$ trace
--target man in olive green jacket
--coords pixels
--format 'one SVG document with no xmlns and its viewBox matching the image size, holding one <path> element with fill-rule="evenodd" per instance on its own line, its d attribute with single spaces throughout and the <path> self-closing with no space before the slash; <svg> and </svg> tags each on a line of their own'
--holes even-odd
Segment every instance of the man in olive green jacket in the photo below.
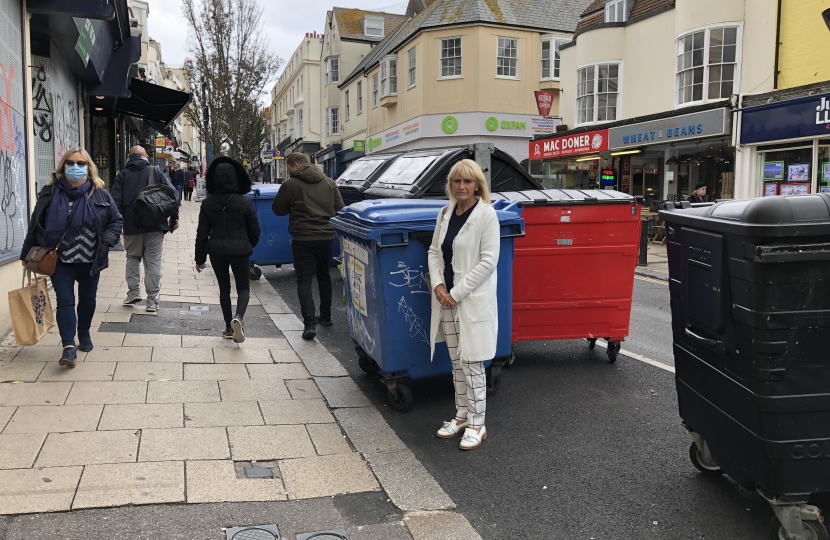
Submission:
<svg viewBox="0 0 830 540">
<path fill-rule="evenodd" d="M 335 233 L 329 222 L 344 205 L 340 194 L 334 181 L 324 175 L 316 165 L 311 164 L 303 153 L 293 153 L 286 160 L 291 176 L 280 188 L 272 204 L 272 209 L 277 216 L 289 215 L 289 231 L 292 237 L 292 251 L 299 297 L 304 324 L 303 339 L 313 339 L 316 335 L 316 324 L 331 326 L 332 287 L 329 267 L 333 249 Z M 315 274 L 318 282 L 320 297 L 320 318 L 316 317 L 311 285 Z"/>
</svg>

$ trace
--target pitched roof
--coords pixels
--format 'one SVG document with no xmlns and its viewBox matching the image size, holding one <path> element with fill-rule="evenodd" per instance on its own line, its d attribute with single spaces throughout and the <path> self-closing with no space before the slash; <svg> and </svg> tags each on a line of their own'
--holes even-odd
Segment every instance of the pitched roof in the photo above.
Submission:
<svg viewBox="0 0 830 540">
<path fill-rule="evenodd" d="M 676 0 L 634 0 L 634 4 L 627 20 L 631 21 L 641 17 L 647 16 L 651 13 L 672 8 L 674 7 Z M 605 22 L 604 15 L 604 10 L 605 0 L 594 0 L 582 14 L 576 29 L 579 32 L 586 28 Z"/>
<path fill-rule="evenodd" d="M 674 6 L 676 0 L 636 0 L 631 12 L 629 19 L 634 19 L 642 16 L 659 9 L 667 9 Z"/>
<path fill-rule="evenodd" d="M 406 16 L 402 15 L 348 8 L 333 7 L 333 17 L 336 18 L 341 39 L 351 39 L 380 42 L 384 37 L 365 36 L 360 22 L 367 16 L 384 19 L 384 32 L 386 36 L 391 33 L 407 20 Z"/>
<path fill-rule="evenodd" d="M 597 11 L 603 10 L 605 5 L 605 0 L 594 0 L 581 14 L 582 18 Z"/>
</svg>

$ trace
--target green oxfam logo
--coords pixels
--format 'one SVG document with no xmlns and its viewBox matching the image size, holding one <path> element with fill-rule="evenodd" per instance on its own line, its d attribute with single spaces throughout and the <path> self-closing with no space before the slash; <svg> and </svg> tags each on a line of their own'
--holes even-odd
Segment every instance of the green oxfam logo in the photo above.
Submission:
<svg viewBox="0 0 830 540">
<path fill-rule="evenodd" d="M 489 117 L 486 121 L 486 129 L 492 132 L 496 131 L 497 130 L 499 126 L 499 122 L 497 118 L 495 117 Z"/>
<path fill-rule="evenodd" d="M 365 140 L 355 140 L 353 146 L 353 150 L 356 152 L 365 152 Z"/>
<path fill-rule="evenodd" d="M 382 138 L 378 137 L 376 138 L 372 138 L 368 139 L 368 146 L 369 152 L 371 152 L 375 149 L 381 146 L 382 142 Z"/>
<path fill-rule="evenodd" d="M 444 133 L 449 135 L 455 133 L 459 127 L 458 120 L 453 116 L 448 116 L 443 119 L 441 126 Z"/>
</svg>

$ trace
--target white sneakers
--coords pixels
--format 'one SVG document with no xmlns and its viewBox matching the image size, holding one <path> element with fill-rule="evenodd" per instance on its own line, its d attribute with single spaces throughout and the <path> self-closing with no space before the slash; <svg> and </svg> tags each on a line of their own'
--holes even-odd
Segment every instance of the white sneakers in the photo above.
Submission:
<svg viewBox="0 0 830 540">
<path fill-rule="evenodd" d="M 464 429 L 464 434 L 459 445 L 460 450 L 472 450 L 478 448 L 487 436 L 486 428 L 482 427 L 479 432 L 469 427 L 469 422 L 465 420 L 461 425 L 457 424 L 455 419 L 448 422 L 444 422 L 442 426 L 436 434 L 439 438 L 448 439 L 455 437 Z"/>
<path fill-rule="evenodd" d="M 458 425 L 455 419 L 448 422 L 444 422 L 442 428 L 438 430 L 436 434 L 439 438 L 448 439 L 453 438 L 469 425 L 469 422 L 465 420 L 462 424 Z"/>
</svg>

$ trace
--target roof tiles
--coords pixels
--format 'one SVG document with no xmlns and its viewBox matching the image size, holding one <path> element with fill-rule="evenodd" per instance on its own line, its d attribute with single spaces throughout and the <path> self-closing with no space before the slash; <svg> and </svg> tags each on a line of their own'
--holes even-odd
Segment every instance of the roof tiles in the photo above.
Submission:
<svg viewBox="0 0 830 540">
<path fill-rule="evenodd" d="M 341 39 L 353 39 L 378 42 L 384 39 L 383 37 L 366 36 L 361 25 L 361 21 L 367 16 L 371 17 L 384 19 L 384 34 L 388 35 L 395 31 L 399 26 L 407 20 L 406 16 L 402 15 L 362 10 L 358 9 L 333 7 L 333 15 L 337 22 L 338 27 Z"/>
</svg>

